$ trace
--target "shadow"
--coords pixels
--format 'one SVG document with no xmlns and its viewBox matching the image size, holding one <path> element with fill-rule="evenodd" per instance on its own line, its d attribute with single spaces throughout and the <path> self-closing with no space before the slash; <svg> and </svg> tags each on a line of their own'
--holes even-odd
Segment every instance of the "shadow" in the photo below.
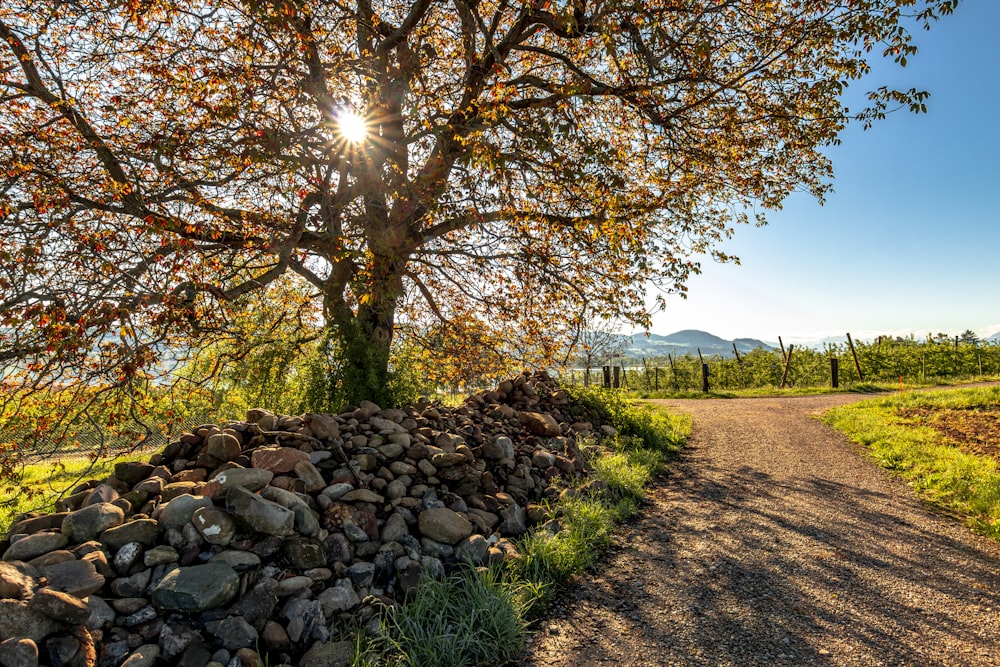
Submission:
<svg viewBox="0 0 1000 667">
<path fill-rule="evenodd" d="M 556 642 L 560 649 L 532 652 L 521 665 L 996 665 L 1000 632 L 1000 545 L 973 535 L 955 520 L 929 513 L 901 481 L 888 477 L 854 454 L 855 464 L 829 469 L 808 460 L 789 474 L 730 460 L 721 466 L 697 446 L 684 450 L 651 497 L 643 519 L 625 531 L 617 548 L 584 584 L 570 593 L 565 616 L 542 625 L 543 644 Z"/>
</svg>

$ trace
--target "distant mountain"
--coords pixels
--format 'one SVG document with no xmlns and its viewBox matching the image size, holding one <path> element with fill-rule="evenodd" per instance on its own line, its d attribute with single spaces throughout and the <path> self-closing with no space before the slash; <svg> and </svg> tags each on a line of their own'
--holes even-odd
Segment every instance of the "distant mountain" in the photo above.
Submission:
<svg viewBox="0 0 1000 667">
<path fill-rule="evenodd" d="M 718 355 L 725 357 L 732 357 L 734 344 L 741 354 L 757 348 L 774 349 L 770 345 L 760 340 L 749 338 L 738 338 L 734 340 L 727 340 L 701 330 L 683 330 L 668 335 L 648 334 L 634 334 L 626 340 L 625 353 L 627 357 L 636 358 L 664 357 L 668 354 L 674 355 L 697 354 L 699 349 L 704 356 Z"/>
<path fill-rule="evenodd" d="M 986 338 L 986 340 L 991 341 L 996 341 L 1000 342 L 1000 332 L 997 332 Z"/>
</svg>

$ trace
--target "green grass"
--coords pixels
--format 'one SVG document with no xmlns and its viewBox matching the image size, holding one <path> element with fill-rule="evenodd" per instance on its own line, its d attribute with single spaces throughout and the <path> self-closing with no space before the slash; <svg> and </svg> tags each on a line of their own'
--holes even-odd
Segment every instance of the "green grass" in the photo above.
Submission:
<svg viewBox="0 0 1000 667">
<path fill-rule="evenodd" d="M 385 645 L 376 664 L 413 667 L 468 667 L 503 664 L 524 649 L 525 610 L 534 594 L 527 585 L 504 578 L 499 568 L 465 568 L 446 578 L 424 582 L 404 605 L 386 608 L 382 616 L 382 628 Z M 355 659 L 355 664 L 375 664 L 371 645 Z"/>
<path fill-rule="evenodd" d="M 873 457 L 883 466 L 900 474 L 932 505 L 963 518 L 973 530 L 1000 541 L 1000 471 L 995 459 L 965 453 L 950 444 L 936 431 L 928 427 L 906 423 L 896 412 L 901 407 L 919 407 L 959 409 L 1000 405 L 1000 388 L 993 387 L 928 393 L 917 392 L 835 408 L 824 416 L 825 421 L 868 449 Z"/>
<path fill-rule="evenodd" d="M 115 459 L 102 459 L 95 461 L 85 457 L 72 457 L 53 462 L 48 462 L 24 465 L 19 479 L 12 483 L 5 483 L 0 491 L 0 535 L 4 534 L 19 514 L 37 511 L 49 512 L 57 498 L 80 483 L 84 479 L 105 477 L 112 472 Z"/>
</svg>

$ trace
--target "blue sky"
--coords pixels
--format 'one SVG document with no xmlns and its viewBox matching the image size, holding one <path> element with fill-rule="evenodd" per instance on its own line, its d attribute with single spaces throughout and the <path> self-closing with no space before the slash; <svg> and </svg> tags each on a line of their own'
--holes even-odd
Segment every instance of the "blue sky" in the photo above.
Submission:
<svg viewBox="0 0 1000 667">
<path fill-rule="evenodd" d="M 927 114 L 896 113 L 867 131 L 852 126 L 842 135 L 843 145 L 827 150 L 835 168 L 834 191 L 822 207 L 809 197 L 792 197 L 782 211 L 771 213 L 767 228 L 741 227 L 723 249 L 742 258 L 742 266 L 720 265 L 709 259 L 702 261 L 703 273 L 690 279 L 688 299 L 669 297 L 667 310 L 654 316 L 651 332 L 665 334 L 692 327 L 723 336 L 806 342 L 847 333 L 860 339 L 882 334 L 959 333 L 969 328 L 984 337 L 1000 330 L 1000 95 L 1000 43 L 995 36 L 1000 20 L 1000 0 L 963 0 L 954 15 L 915 35 L 919 51 L 903 70 L 890 63 L 876 64 L 871 78 L 851 86 L 853 97 L 881 84 L 931 91 Z"/>
</svg>

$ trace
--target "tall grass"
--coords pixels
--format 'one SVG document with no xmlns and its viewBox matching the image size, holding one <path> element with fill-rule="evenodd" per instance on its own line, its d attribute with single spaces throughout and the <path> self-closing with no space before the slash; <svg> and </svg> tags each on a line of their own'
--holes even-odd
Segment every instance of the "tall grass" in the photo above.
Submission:
<svg viewBox="0 0 1000 667">
<path fill-rule="evenodd" d="M 902 475 L 927 501 L 940 508 L 964 518 L 973 530 L 1000 541 L 1000 473 L 996 459 L 963 452 L 932 428 L 911 423 L 899 415 L 899 409 L 914 407 L 962 409 L 1000 405 L 1000 387 L 928 393 L 913 393 L 836 408 L 826 413 L 824 420 L 866 448 L 881 465 Z"/>
</svg>

